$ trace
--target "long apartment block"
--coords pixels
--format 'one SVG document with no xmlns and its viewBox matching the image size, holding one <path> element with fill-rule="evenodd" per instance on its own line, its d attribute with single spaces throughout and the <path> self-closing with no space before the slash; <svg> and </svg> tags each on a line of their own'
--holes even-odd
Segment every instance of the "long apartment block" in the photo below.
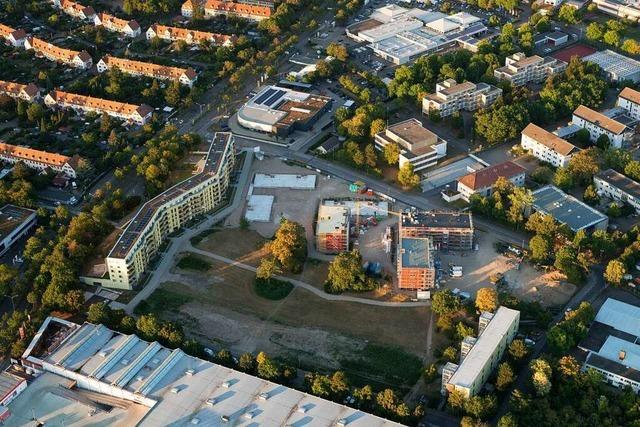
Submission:
<svg viewBox="0 0 640 427">
<path fill-rule="evenodd" d="M 640 213 L 640 183 L 637 182 L 612 169 L 608 169 L 600 172 L 593 177 L 593 181 L 597 191 L 600 196 L 604 196 L 616 201 L 629 204 L 635 209 L 636 213 Z"/>
<path fill-rule="evenodd" d="M 235 43 L 236 37 L 228 35 L 201 31 L 175 27 L 166 26 L 158 24 L 152 24 L 146 32 L 146 38 L 150 40 L 156 37 L 162 40 L 171 41 L 183 41 L 189 44 L 199 44 L 203 42 L 209 42 L 216 46 L 221 46 L 230 47 Z"/>
<path fill-rule="evenodd" d="M 26 50 L 34 50 L 38 56 L 40 55 L 51 61 L 61 62 L 75 68 L 86 69 L 90 69 L 93 63 L 91 56 L 85 51 L 76 51 L 59 47 L 35 37 L 28 37 L 25 41 L 24 45 Z"/>
<path fill-rule="evenodd" d="M 197 73 L 191 67 L 187 69 L 162 65 L 116 57 L 105 55 L 97 64 L 97 70 L 101 73 L 106 71 L 114 67 L 117 68 L 124 73 L 136 76 L 143 76 L 163 80 L 176 81 L 191 88 L 197 79 Z"/>
<path fill-rule="evenodd" d="M 411 237 L 428 237 L 432 239 L 434 249 L 439 250 L 445 249 L 452 250 L 469 250 L 473 249 L 474 226 L 471 212 L 437 211 L 418 211 L 412 210 L 402 214 L 399 223 L 399 234 L 400 238 Z"/>
<path fill-rule="evenodd" d="M 141 34 L 141 28 L 137 21 L 118 18 L 115 16 L 105 13 L 98 13 L 94 19 L 94 24 L 97 26 L 101 26 L 109 31 L 123 34 L 129 37 L 136 37 Z"/>
<path fill-rule="evenodd" d="M 230 173 L 234 164 L 234 143 L 232 133 L 216 133 L 207 152 L 202 170 L 197 174 L 177 184 L 145 203 L 132 219 L 106 258 L 106 262 L 112 288 L 133 289 L 158 251 L 169 235 L 197 216 L 212 211 L 223 203 L 229 185 Z"/>
<path fill-rule="evenodd" d="M 579 151 L 579 148 L 562 138 L 532 123 L 521 132 L 521 145 L 523 149 L 527 150 L 537 158 L 556 167 L 566 167 L 572 156 Z"/>
<path fill-rule="evenodd" d="M 486 108 L 493 104 L 502 94 L 502 89 L 486 83 L 479 83 L 477 84 L 470 82 L 457 83 L 454 79 L 449 79 L 437 84 L 435 93 L 426 95 L 423 99 L 422 108 L 425 115 L 434 110 L 438 112 L 441 117 L 446 117 L 460 110 L 474 111 L 480 108 Z"/>
<path fill-rule="evenodd" d="M 27 36 L 26 32 L 22 29 L 15 29 L 6 25 L 0 23 L 0 37 L 4 38 L 6 42 L 10 44 L 14 47 L 23 47 Z"/>
<path fill-rule="evenodd" d="M 146 124 L 152 118 L 153 108 L 145 104 L 140 105 L 136 105 L 76 94 L 55 90 L 46 95 L 44 102 L 50 108 L 72 109 L 77 112 L 84 113 L 95 112 L 99 114 L 107 113 L 110 116 L 140 125 Z"/>
<path fill-rule="evenodd" d="M 76 155 L 72 157 L 65 156 L 60 154 L 47 152 L 26 147 L 7 144 L 0 140 L 0 160 L 13 164 L 21 162 L 28 167 L 40 171 L 48 169 L 62 173 L 70 178 L 76 178 L 80 157 Z"/>
<path fill-rule="evenodd" d="M 87 20 L 92 20 L 95 16 L 95 10 L 90 6 L 85 6 L 79 3 L 68 0 L 53 0 L 53 6 L 59 9 L 68 15 L 78 19 Z"/>
<path fill-rule="evenodd" d="M 507 57 L 505 61 L 505 66 L 499 68 L 494 71 L 494 76 L 500 80 L 505 80 L 516 86 L 521 86 L 530 83 L 540 83 L 550 76 L 564 71 L 567 67 L 567 63 L 552 57 L 543 57 L 536 55 L 528 57 L 523 53 L 519 52 Z"/>
<path fill-rule="evenodd" d="M 629 116 L 637 120 L 640 120 L 640 91 L 635 90 L 629 87 L 625 87 L 620 93 L 616 105 L 620 108 L 624 109 Z"/>
<path fill-rule="evenodd" d="M 621 148 L 623 143 L 631 141 L 635 132 L 634 128 L 638 121 L 626 115 L 625 109 L 612 109 L 600 112 L 591 109 L 581 104 L 573 113 L 572 124 L 588 131 L 592 142 L 596 142 L 600 136 L 605 135 L 608 137 L 610 145 L 615 148 Z"/>
<path fill-rule="evenodd" d="M 221 15 L 234 16 L 257 21 L 269 18 L 273 12 L 273 4 L 269 2 L 248 2 L 244 1 L 238 2 L 228 1 L 210 0 L 204 1 L 188 0 L 183 3 L 181 10 L 181 14 L 186 17 L 192 17 L 196 7 L 202 7 L 204 17 L 208 18 Z"/>
<path fill-rule="evenodd" d="M 35 84 L 31 83 L 27 84 L 23 84 L 12 82 L 4 81 L 0 80 L 0 94 L 8 96 L 15 99 L 21 99 L 25 101 L 32 102 L 40 99 L 40 89 Z"/>
</svg>

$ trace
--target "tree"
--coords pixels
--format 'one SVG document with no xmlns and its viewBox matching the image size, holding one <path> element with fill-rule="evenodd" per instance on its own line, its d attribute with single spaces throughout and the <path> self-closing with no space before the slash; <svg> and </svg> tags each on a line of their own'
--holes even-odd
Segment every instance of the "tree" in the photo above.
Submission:
<svg viewBox="0 0 640 427">
<path fill-rule="evenodd" d="M 487 395 L 485 396 L 473 396 L 467 399 L 464 405 L 464 409 L 466 413 L 476 418 L 481 419 L 485 419 L 489 416 L 496 410 L 497 406 L 497 400 L 496 396 L 492 395 Z"/>
<path fill-rule="evenodd" d="M 551 383 L 548 377 L 544 373 L 540 372 L 534 372 L 532 378 L 533 385 L 536 393 L 539 396 L 543 396 L 548 394 L 551 390 Z"/>
<path fill-rule="evenodd" d="M 530 216 L 525 226 L 525 229 L 536 234 L 544 237 L 550 239 L 554 238 L 558 230 L 558 225 L 555 221 L 552 216 L 548 215 L 538 212 L 536 212 Z"/>
<path fill-rule="evenodd" d="M 455 362 L 457 359 L 457 355 L 458 351 L 455 347 L 451 346 L 448 346 L 443 352 L 442 357 L 445 361 L 450 362 Z"/>
<path fill-rule="evenodd" d="M 233 366 L 234 362 L 233 357 L 231 353 L 228 349 L 220 349 L 216 355 L 215 358 L 216 362 L 221 365 L 229 367 Z"/>
<path fill-rule="evenodd" d="M 325 375 L 315 374 L 312 379 L 310 389 L 312 394 L 321 397 L 328 397 L 331 392 L 331 383 L 329 378 Z"/>
<path fill-rule="evenodd" d="M 604 34 L 604 30 L 600 24 L 596 22 L 592 22 L 587 26 L 585 34 L 587 38 L 588 39 L 594 41 L 599 41 L 603 38 Z"/>
<path fill-rule="evenodd" d="M 474 116 L 475 121 L 474 126 L 477 135 L 483 138 L 490 144 L 494 144 L 499 143 L 516 138 L 524 128 L 530 121 L 529 113 L 526 107 L 523 103 L 514 103 L 501 105 L 497 103 L 490 109 L 477 111 Z"/>
<path fill-rule="evenodd" d="M 447 402 L 450 407 L 455 410 L 459 410 L 463 409 L 466 401 L 466 397 L 461 390 L 455 390 L 449 394 L 447 398 Z"/>
<path fill-rule="evenodd" d="M 443 315 L 451 313 L 460 310 L 460 300 L 457 296 L 452 293 L 450 289 L 445 289 L 435 293 L 432 298 L 432 303 L 431 307 L 432 311 L 438 315 Z"/>
<path fill-rule="evenodd" d="M 586 184 L 592 181 L 594 175 L 599 172 L 599 167 L 598 163 L 599 157 L 598 151 L 594 148 L 587 148 L 589 149 L 582 150 L 573 155 L 569 161 L 568 168 L 575 182 L 582 184 Z"/>
<path fill-rule="evenodd" d="M 373 391 L 371 385 L 366 385 L 360 388 L 355 388 L 353 391 L 353 396 L 358 403 L 358 407 L 363 408 L 370 408 L 373 402 Z"/>
<path fill-rule="evenodd" d="M 263 257 L 256 271 L 256 278 L 269 281 L 273 276 L 283 273 L 277 261 L 274 257 Z"/>
<path fill-rule="evenodd" d="M 280 370 L 276 363 L 269 358 L 264 352 L 260 352 L 256 358 L 257 362 L 257 373 L 259 377 L 269 380 L 274 380 L 281 376 Z"/>
<path fill-rule="evenodd" d="M 627 54 L 635 56 L 640 55 L 640 42 L 632 38 L 625 39 L 621 46 L 621 50 L 627 53 Z"/>
<path fill-rule="evenodd" d="M 408 188 L 413 188 L 418 187 L 420 183 L 420 179 L 419 175 L 414 172 L 414 168 L 412 164 L 407 162 L 399 168 L 397 177 L 398 181 L 403 187 Z"/>
<path fill-rule="evenodd" d="M 565 4 L 561 6 L 561 7 L 558 13 L 558 18 L 563 21 L 569 24 L 576 24 L 580 19 L 578 10 L 570 5 Z"/>
<path fill-rule="evenodd" d="M 529 350 L 523 340 L 519 339 L 515 339 L 509 344 L 508 351 L 509 355 L 514 361 L 519 362 L 523 360 L 527 357 Z"/>
<path fill-rule="evenodd" d="M 498 421 L 497 427 L 518 427 L 518 424 L 516 418 L 510 413 L 506 413 L 508 414 L 503 415 Z"/>
<path fill-rule="evenodd" d="M 476 307 L 481 311 L 487 311 L 492 312 L 496 310 L 498 306 L 498 296 L 497 292 L 494 288 L 484 287 L 485 288 L 480 288 L 477 292 L 475 303 Z"/>
<path fill-rule="evenodd" d="M 530 257 L 532 261 L 539 263 L 545 263 L 549 260 L 552 250 L 552 246 L 548 240 L 544 237 L 540 235 L 535 235 L 530 239 L 529 246 L 531 253 Z"/>
<path fill-rule="evenodd" d="M 31 103 L 26 110 L 26 113 L 28 121 L 34 123 L 38 122 L 44 115 L 44 111 L 43 106 L 37 103 Z"/>
<path fill-rule="evenodd" d="M 335 371 L 330 379 L 330 388 L 332 393 L 336 398 L 340 399 L 344 397 L 348 392 L 350 387 L 348 381 L 344 372 L 340 371 Z"/>
<path fill-rule="evenodd" d="M 567 276 L 567 280 L 572 283 L 577 283 L 581 282 L 584 276 L 584 272 L 581 266 L 577 262 L 578 255 L 575 249 L 571 246 L 563 246 L 557 251 L 554 267 Z"/>
<path fill-rule="evenodd" d="M 503 391 L 507 390 L 514 381 L 515 377 L 513 370 L 507 362 L 504 362 L 499 365 L 498 370 L 496 381 L 496 387 L 499 391 Z"/>
<path fill-rule="evenodd" d="M 533 204 L 533 196 L 529 190 L 519 187 L 514 187 L 513 192 L 508 195 L 508 198 L 511 204 L 507 213 L 507 217 L 510 222 L 514 224 L 518 224 L 523 223 L 525 211 Z"/>
<path fill-rule="evenodd" d="M 553 178 L 553 183 L 560 188 L 566 191 L 570 189 L 574 186 L 574 182 L 573 177 L 571 173 L 567 167 L 561 167 L 557 169 Z"/>
<path fill-rule="evenodd" d="M 273 240 L 266 245 L 268 250 L 284 269 L 296 273 L 301 270 L 307 255 L 307 242 L 304 227 L 297 223 L 284 218 L 276 232 Z"/>
<path fill-rule="evenodd" d="M 372 121 L 370 127 L 370 136 L 373 138 L 377 134 L 381 132 L 386 128 L 386 124 L 385 120 L 381 118 L 377 118 Z"/>
<path fill-rule="evenodd" d="M 597 139 L 596 142 L 596 146 L 602 150 L 606 150 L 610 145 L 610 141 L 609 137 L 605 134 L 601 134 Z"/>
<path fill-rule="evenodd" d="M 139 317 L 136 323 L 136 328 L 139 333 L 143 339 L 150 341 L 155 341 L 161 326 L 159 321 L 155 314 L 149 313 L 151 314 L 146 314 Z"/>
<path fill-rule="evenodd" d="M 399 145 L 393 142 L 390 142 L 384 146 L 383 151 L 383 156 L 385 160 L 388 165 L 394 165 L 398 163 L 399 157 L 400 149 Z"/>
<path fill-rule="evenodd" d="M 474 335 L 474 331 L 472 327 L 466 325 L 462 322 L 458 322 L 457 326 L 456 327 L 456 339 L 462 341 L 465 337 Z"/>
<path fill-rule="evenodd" d="M 168 105 L 175 107 L 179 105 L 182 97 L 181 92 L 180 83 L 176 82 L 172 82 L 166 90 L 165 93 L 165 99 Z"/>
<path fill-rule="evenodd" d="M 586 188 L 584 192 L 583 197 L 584 202 L 590 205 L 594 206 L 599 204 L 600 202 L 600 198 L 594 185 L 590 183 Z"/>
<path fill-rule="evenodd" d="M 374 283 L 366 278 L 365 273 L 362 267 L 362 259 L 361 254 L 357 251 L 339 253 L 330 264 L 325 286 L 325 290 L 330 293 L 340 293 L 346 291 L 368 291 L 373 289 Z"/>
<path fill-rule="evenodd" d="M 373 144 L 368 144 L 365 148 L 364 154 L 365 158 L 365 163 L 371 168 L 375 168 L 377 164 L 377 154 Z"/>
<path fill-rule="evenodd" d="M 4 264 L 0 264 L 0 296 L 8 295 L 12 292 L 12 288 L 18 275 L 18 271 L 8 265 L 3 263 Z"/>
<path fill-rule="evenodd" d="M 580 372 L 581 365 L 579 364 L 573 356 L 564 356 L 559 359 L 557 369 L 561 376 L 565 379 L 573 378 L 577 377 Z"/>
<path fill-rule="evenodd" d="M 568 334 L 563 328 L 558 326 L 553 326 L 547 334 L 547 343 L 552 353 L 558 355 L 563 354 L 570 350 L 576 343 L 574 342 L 573 337 Z"/>
<path fill-rule="evenodd" d="M 617 31 L 609 30 L 604 33 L 603 39 L 604 43 L 605 43 L 611 46 L 617 47 L 620 43 L 620 35 Z"/>
<path fill-rule="evenodd" d="M 627 272 L 624 263 L 614 259 L 610 261 L 607 265 L 604 273 L 604 277 L 607 282 L 608 283 L 615 286 L 622 284 L 623 278 Z"/>
<path fill-rule="evenodd" d="M 111 309 L 106 302 L 101 302 L 99 303 L 95 303 L 90 306 L 87 313 L 88 314 L 87 319 L 88 322 L 96 324 L 102 324 L 109 325 L 111 321 L 112 314 Z"/>
<path fill-rule="evenodd" d="M 238 360 L 238 368 L 243 371 L 249 373 L 253 373 L 256 367 L 256 359 L 253 354 L 249 353 L 243 353 Z"/>
<path fill-rule="evenodd" d="M 435 364 L 431 363 L 424 369 L 423 374 L 423 379 L 426 384 L 430 384 L 431 383 L 437 378 L 438 374 L 437 366 Z"/>
<path fill-rule="evenodd" d="M 344 45 L 337 43 L 330 43 L 327 47 L 326 51 L 328 55 L 333 57 L 342 62 L 345 62 L 348 58 L 348 53 L 347 49 Z"/>
</svg>

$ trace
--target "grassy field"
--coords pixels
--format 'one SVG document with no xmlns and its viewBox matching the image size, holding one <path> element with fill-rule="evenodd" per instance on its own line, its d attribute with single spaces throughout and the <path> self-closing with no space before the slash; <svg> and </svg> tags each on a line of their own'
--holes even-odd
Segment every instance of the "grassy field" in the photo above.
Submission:
<svg viewBox="0 0 640 427">
<path fill-rule="evenodd" d="M 254 280 L 255 288 L 255 292 L 260 296 L 267 299 L 277 301 L 275 300 L 280 300 L 288 296 L 294 287 L 290 282 L 285 281 L 272 278 L 268 280 L 258 279 Z"/>
<path fill-rule="evenodd" d="M 257 267 L 260 261 L 267 253 L 262 248 L 267 240 L 254 231 L 248 230 L 243 230 L 235 229 L 223 229 L 217 230 L 212 234 L 204 237 L 195 245 L 200 249 L 204 250 L 250 265 Z"/>
<path fill-rule="evenodd" d="M 210 262 L 201 257 L 191 253 L 187 253 L 177 262 L 176 266 L 181 269 L 193 270 L 197 271 L 204 272 L 208 271 L 211 267 Z"/>
</svg>

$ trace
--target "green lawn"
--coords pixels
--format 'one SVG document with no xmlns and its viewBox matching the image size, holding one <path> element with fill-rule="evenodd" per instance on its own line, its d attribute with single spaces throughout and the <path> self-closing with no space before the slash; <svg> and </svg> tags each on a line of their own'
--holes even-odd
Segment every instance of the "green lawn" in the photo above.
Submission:
<svg viewBox="0 0 640 427">
<path fill-rule="evenodd" d="M 254 285 L 255 291 L 257 295 L 270 300 L 280 300 L 288 296 L 295 286 L 289 282 L 272 278 L 268 280 L 265 280 L 256 278 Z"/>
<path fill-rule="evenodd" d="M 189 253 L 180 259 L 176 264 L 178 268 L 182 269 L 186 269 L 204 272 L 208 271 L 211 267 L 211 264 L 207 261 L 191 253 Z"/>
</svg>

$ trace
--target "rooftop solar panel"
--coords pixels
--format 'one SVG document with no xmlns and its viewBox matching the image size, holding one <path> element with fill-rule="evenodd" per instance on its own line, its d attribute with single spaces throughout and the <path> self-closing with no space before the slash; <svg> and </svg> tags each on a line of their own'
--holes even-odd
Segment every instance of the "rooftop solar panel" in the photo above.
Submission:
<svg viewBox="0 0 640 427">
<path fill-rule="evenodd" d="M 282 95 L 286 93 L 285 91 L 281 90 L 277 90 L 274 94 L 270 96 L 264 104 L 270 107 L 279 99 L 283 96 Z"/>
<path fill-rule="evenodd" d="M 275 92 L 276 90 L 272 88 L 268 88 L 263 94 L 258 97 L 255 101 L 256 104 L 261 104 Z"/>
</svg>

